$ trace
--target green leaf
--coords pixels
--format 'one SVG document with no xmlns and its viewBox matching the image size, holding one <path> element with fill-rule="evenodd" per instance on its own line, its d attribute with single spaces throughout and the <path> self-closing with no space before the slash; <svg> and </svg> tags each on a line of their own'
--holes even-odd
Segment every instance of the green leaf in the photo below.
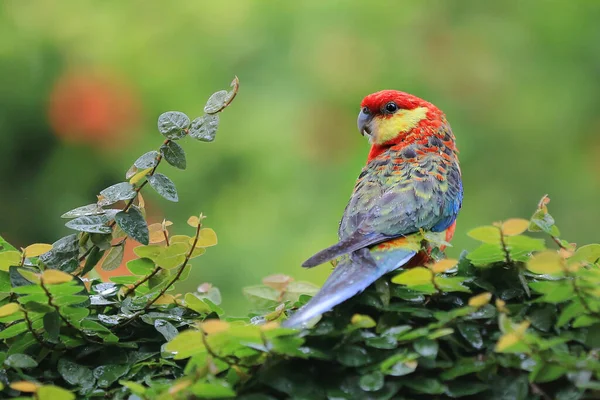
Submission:
<svg viewBox="0 0 600 400">
<path fill-rule="evenodd" d="M 202 334 L 200 331 L 191 330 L 187 330 L 178 335 L 165 346 L 165 350 L 174 354 L 174 359 L 178 360 L 188 358 L 193 355 L 206 352 L 206 347 L 204 346 Z"/>
<path fill-rule="evenodd" d="M 162 174 L 158 173 L 147 177 L 149 183 L 156 191 L 160 195 L 164 198 L 170 201 L 174 202 L 178 202 L 178 196 L 177 191 L 175 185 L 169 178 Z"/>
<path fill-rule="evenodd" d="M 437 276 L 433 279 L 435 283 L 439 289 L 445 292 L 461 292 L 470 293 L 470 289 L 462 285 L 468 278 L 456 277 L 447 277 Z"/>
<path fill-rule="evenodd" d="M 550 382 L 555 380 L 566 374 L 569 370 L 563 366 L 555 363 L 550 363 L 538 360 L 535 367 L 531 372 L 529 376 L 529 380 L 540 383 Z"/>
<path fill-rule="evenodd" d="M 482 266 L 487 266 L 492 263 L 504 261 L 506 257 L 504 252 L 499 245 L 493 244 L 485 243 L 469 253 L 468 253 L 467 257 L 473 265 L 481 267 Z"/>
<path fill-rule="evenodd" d="M 352 345 L 348 345 L 343 347 L 338 350 L 336 358 L 342 365 L 350 367 L 356 367 L 360 366 L 365 365 L 371 362 L 372 360 L 368 352 L 364 348 L 357 346 Z"/>
<path fill-rule="evenodd" d="M 46 332 L 48 336 L 48 340 L 51 342 L 56 343 L 58 339 L 60 331 L 60 326 L 61 322 L 58 313 L 56 311 L 45 314 L 43 318 L 43 325 Z"/>
<path fill-rule="evenodd" d="M 145 258 L 138 258 L 127 262 L 127 269 L 134 275 L 143 276 L 147 275 L 151 273 L 155 267 L 155 263 L 151 259 Z"/>
<path fill-rule="evenodd" d="M 60 217 L 69 219 L 84 216 L 88 216 L 105 214 L 107 210 L 105 210 L 97 204 L 93 203 L 88 205 L 79 207 L 65 213 Z"/>
<path fill-rule="evenodd" d="M 191 293 L 187 293 L 184 297 L 186 306 L 187 307 L 200 314 L 208 314 L 212 311 L 209 305 Z"/>
<path fill-rule="evenodd" d="M 443 383 L 436 379 L 432 378 L 421 378 L 417 379 L 407 380 L 403 383 L 407 386 L 418 393 L 423 394 L 428 394 L 432 395 L 441 394 L 445 392 L 447 388 Z"/>
<path fill-rule="evenodd" d="M 450 368 L 444 371 L 440 374 L 440 378 L 444 380 L 454 380 L 458 377 L 466 375 L 484 370 L 488 366 L 484 360 L 480 360 L 476 358 L 461 358 Z"/>
<path fill-rule="evenodd" d="M 6 339 L 14 337 L 24 332 L 28 329 L 26 322 L 21 322 L 14 324 L 1 331 L 0 332 L 0 339 Z"/>
<path fill-rule="evenodd" d="M 530 282 L 529 287 L 535 291 L 545 295 L 537 299 L 537 301 L 541 301 L 549 303 L 559 303 L 571 299 L 575 294 L 572 286 L 569 282 L 562 280 L 558 281 L 546 281 Z"/>
<path fill-rule="evenodd" d="M 75 400 L 75 395 L 67 390 L 53 385 L 44 385 L 37 390 L 36 395 L 36 400 Z"/>
<path fill-rule="evenodd" d="M 159 153 L 156 151 L 151 151 L 146 153 L 141 156 L 134 162 L 134 166 L 142 170 L 155 167 L 158 163 L 158 157 Z"/>
<path fill-rule="evenodd" d="M 529 391 L 529 383 L 526 375 L 518 375 L 516 376 L 503 376 L 497 377 L 494 383 L 491 387 L 492 391 L 491 395 L 486 397 L 486 400 L 524 400 L 529 399 L 528 395 Z"/>
<path fill-rule="evenodd" d="M 38 363 L 31 357 L 25 354 L 13 354 L 8 356 L 4 362 L 5 365 L 9 367 L 15 368 L 28 369 L 37 367 Z"/>
<path fill-rule="evenodd" d="M 98 203 L 99 206 L 105 206 L 110 205 L 122 200 L 129 200 L 135 197 L 137 193 L 134 189 L 133 185 L 128 182 L 122 182 L 111 186 L 101 191 Z"/>
<path fill-rule="evenodd" d="M 93 374 L 94 378 L 96 378 L 98 386 L 102 388 L 108 388 L 121 377 L 125 375 L 129 370 L 129 365 L 107 364 L 109 365 L 102 365 L 98 367 L 93 370 Z"/>
<path fill-rule="evenodd" d="M 585 308 L 580 301 L 576 299 L 569 304 L 563 308 L 561 313 L 556 324 L 557 327 L 562 327 L 568 323 L 574 318 L 580 315 L 585 312 Z"/>
<path fill-rule="evenodd" d="M 115 221 L 126 234 L 138 242 L 145 245 L 149 245 L 149 232 L 147 224 L 143 215 L 139 209 L 135 206 L 131 206 L 127 212 L 121 211 L 115 215 Z"/>
<path fill-rule="evenodd" d="M 591 244 L 579 247 L 573 255 L 569 258 L 569 262 L 579 262 L 584 261 L 589 263 L 593 263 L 597 262 L 600 258 L 600 244 Z"/>
<path fill-rule="evenodd" d="M 166 341 L 171 341 L 178 333 L 178 329 L 169 322 L 165 320 L 161 319 L 156 319 L 154 322 L 154 326 L 157 331 L 163 335 Z"/>
<path fill-rule="evenodd" d="M 101 268 L 105 271 L 110 271 L 114 270 L 120 266 L 122 262 L 124 255 L 124 242 L 123 244 L 112 247 L 109 249 L 103 262 L 102 263 Z"/>
<path fill-rule="evenodd" d="M 384 385 L 385 381 L 384 380 L 384 375 L 379 371 L 375 371 L 360 377 L 359 384 L 362 390 L 369 392 L 377 391 L 381 389 Z"/>
<path fill-rule="evenodd" d="M 414 350 L 423 357 L 433 358 L 437 357 L 437 354 L 439 347 L 438 343 L 436 341 L 424 338 L 420 338 L 413 343 Z"/>
<path fill-rule="evenodd" d="M 468 323 L 459 323 L 457 326 L 459 332 L 463 337 L 473 348 L 478 349 L 482 349 L 484 344 L 483 339 L 480 331 L 478 326 L 476 324 Z"/>
<path fill-rule="evenodd" d="M 181 170 L 185 170 L 187 165 L 186 160 L 185 152 L 183 148 L 177 143 L 173 141 L 169 141 L 161 146 L 160 151 L 166 161 L 171 165 Z"/>
<path fill-rule="evenodd" d="M 167 112 L 160 115 L 158 119 L 158 129 L 160 133 L 169 139 L 173 140 L 177 140 L 185 136 L 185 129 L 187 129 L 190 124 L 190 120 L 188 116 L 181 112 L 175 111 Z"/>
<path fill-rule="evenodd" d="M 213 115 L 207 114 L 193 120 L 190 128 L 189 135 L 193 138 L 202 141 L 206 142 L 210 142 L 214 141 L 219 124 L 219 116 L 216 114 Z"/>
<path fill-rule="evenodd" d="M 0 271 L 8 271 L 11 266 L 19 266 L 21 263 L 21 253 L 18 251 L 5 251 L 0 253 Z"/>
<path fill-rule="evenodd" d="M 467 232 L 467 235 L 476 240 L 486 243 L 493 244 L 500 247 L 501 239 L 501 233 L 499 228 L 494 226 L 481 226 L 483 227 L 478 227 Z"/>
<path fill-rule="evenodd" d="M 392 283 L 402 284 L 410 287 L 414 286 L 427 284 L 431 282 L 433 277 L 433 273 L 428 268 L 422 267 L 415 267 L 404 271 L 392 278 Z"/>
<path fill-rule="evenodd" d="M 227 386 L 225 382 L 219 383 L 208 383 L 200 381 L 196 383 L 190 387 L 190 391 L 196 396 L 203 398 L 232 398 L 236 396 L 236 392 L 234 390 Z"/>
<path fill-rule="evenodd" d="M 103 256 L 105 252 L 104 250 L 100 250 L 100 248 L 96 246 L 94 246 L 91 251 L 89 255 L 87 256 L 85 264 L 80 276 L 84 276 L 89 272 L 96 266 Z"/>
<path fill-rule="evenodd" d="M 108 220 L 103 214 L 98 216 L 89 216 L 79 217 L 70 221 L 65 224 L 66 227 L 79 231 L 91 233 L 102 233 L 107 234 L 112 232 L 112 228 L 106 225 Z"/>
<path fill-rule="evenodd" d="M 175 268 L 181 265 L 185 260 L 186 254 L 189 250 L 189 246 L 185 243 L 172 243 L 171 245 L 165 248 L 155 260 L 156 264 L 162 268 L 169 269 Z"/>
</svg>

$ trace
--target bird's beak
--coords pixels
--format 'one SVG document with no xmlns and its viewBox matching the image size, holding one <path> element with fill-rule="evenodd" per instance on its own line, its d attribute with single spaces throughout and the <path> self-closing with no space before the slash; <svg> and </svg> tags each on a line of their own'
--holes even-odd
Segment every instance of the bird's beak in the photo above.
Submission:
<svg viewBox="0 0 600 400">
<path fill-rule="evenodd" d="M 372 137 L 372 126 L 373 114 L 361 110 L 358 116 L 357 123 L 359 131 L 362 135 L 366 137 L 371 141 Z"/>
</svg>

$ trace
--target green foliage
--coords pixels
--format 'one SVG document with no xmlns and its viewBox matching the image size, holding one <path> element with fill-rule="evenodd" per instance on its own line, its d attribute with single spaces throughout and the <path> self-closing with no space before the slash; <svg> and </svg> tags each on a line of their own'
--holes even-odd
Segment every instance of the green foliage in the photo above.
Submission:
<svg viewBox="0 0 600 400">
<path fill-rule="evenodd" d="M 140 156 L 126 174 L 126 181 L 102 190 L 96 202 L 64 213 L 68 226 L 77 232 L 48 245 L 39 243 L 17 250 L 0 238 L 0 389 L 3 398 L 71 399 L 78 398 L 157 399 L 215 398 L 268 399 L 284 398 L 391 399 L 576 399 L 597 398 L 600 394 L 600 291 L 600 244 L 577 247 L 562 239 L 543 197 L 531 220 L 513 219 L 472 230 L 468 235 L 481 243 L 477 249 L 462 254 L 459 260 L 444 259 L 438 248 L 432 251 L 437 261 L 383 277 L 364 292 L 323 316 L 313 327 L 299 331 L 280 327 L 279 323 L 305 303 L 317 288 L 284 275 L 273 275 L 243 292 L 254 306 L 253 314 L 241 318 L 224 316 L 219 289 L 205 283 L 186 295 L 170 294 L 175 283 L 185 280 L 192 267 L 190 262 L 218 243 L 216 232 L 204 226 L 202 214 L 188 218 L 192 235 L 172 234 L 169 220 L 147 226 L 141 190 L 148 184 L 169 201 L 178 201 L 175 183 L 157 170 L 163 159 L 175 168 L 186 169 L 185 149 L 176 142 L 187 136 L 206 142 L 214 140 L 219 114 L 231 103 L 239 88 L 235 79 L 231 91 L 216 92 L 208 101 L 203 116 L 192 120 L 179 111 L 161 114 L 157 127 L 165 139 L 159 149 Z M 135 258 L 126 264 L 131 275 L 113 277 L 103 283 L 87 273 L 98 267 L 111 271 L 121 264 L 127 240 L 136 240 Z M 558 250 L 549 250 L 544 238 L 527 235 L 526 231 L 545 236 Z M 428 236 L 429 245 L 436 246 L 435 235 Z"/>
</svg>

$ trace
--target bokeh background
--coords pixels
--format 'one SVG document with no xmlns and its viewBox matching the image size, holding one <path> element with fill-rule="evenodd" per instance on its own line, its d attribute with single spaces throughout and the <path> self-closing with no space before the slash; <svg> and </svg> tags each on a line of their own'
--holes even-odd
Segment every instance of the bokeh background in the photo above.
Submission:
<svg viewBox="0 0 600 400">
<path fill-rule="evenodd" d="M 158 147 L 162 139 L 155 126 L 159 113 L 177 109 L 194 117 L 200 115 L 210 93 L 227 87 L 235 74 L 241 79 L 240 93 L 231 107 L 223 113 L 216 142 L 208 144 L 187 140 L 182 143 L 188 154 L 188 170 L 160 166 L 178 185 L 180 204 L 172 204 L 145 190 L 145 197 L 153 220 L 171 219 L 177 232 L 187 233 L 186 217 L 201 211 L 210 217 L 205 223 L 217 231 L 220 244 L 194 263 L 194 273 L 181 290 L 209 281 L 222 289 L 225 309 L 234 313 L 245 310 L 241 287 L 259 283 L 263 276 L 280 272 L 320 284 L 330 270 L 325 266 L 307 271 L 298 267 L 306 257 L 335 241 L 337 224 L 369 147 L 356 130 L 355 120 L 363 95 L 385 88 L 403 89 L 431 101 L 446 112 L 458 139 L 466 195 L 451 256 L 476 245 L 464 234 L 473 227 L 509 217 L 529 217 L 542 194 L 551 195 L 551 209 L 566 239 L 580 243 L 598 241 L 600 176 L 600 1 L 363 1 L 190 1 L 163 2 L 108 0 L 37 1 L 3 0 L 0 5 L 0 234 L 15 245 L 53 241 L 67 233 L 59 214 L 94 201 L 98 191 L 121 180 L 136 156 Z"/>
</svg>

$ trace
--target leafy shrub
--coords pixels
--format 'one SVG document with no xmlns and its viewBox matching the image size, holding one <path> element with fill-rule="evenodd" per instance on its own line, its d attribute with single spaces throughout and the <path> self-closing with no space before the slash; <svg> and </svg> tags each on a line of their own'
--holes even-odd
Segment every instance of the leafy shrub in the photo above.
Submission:
<svg viewBox="0 0 600 400">
<path fill-rule="evenodd" d="M 218 242 L 214 231 L 203 226 L 204 215 L 189 218 L 192 235 L 171 235 L 169 222 L 147 226 L 141 190 L 148 184 L 167 200 L 178 201 L 175 184 L 156 170 L 163 160 L 177 168 L 185 169 L 185 151 L 176 141 L 186 136 L 212 142 L 218 125 L 218 113 L 231 103 L 238 90 L 237 78 L 230 92 L 220 91 L 209 98 L 204 115 L 192 121 L 182 113 L 171 112 L 160 115 L 158 129 L 167 138 L 158 150 L 141 155 L 127 174 L 127 181 L 102 190 L 97 202 L 65 213 L 67 225 L 79 233 L 62 238 L 52 245 L 34 244 L 18 251 L 0 238 L 0 394 L 4 398 L 33 396 L 39 400 L 85 398 L 147 399 L 196 398 L 237 398 L 249 400 L 334 398 L 339 399 L 552 399 L 567 400 L 600 398 L 600 268 L 600 244 L 578 247 L 562 240 L 543 198 L 531 220 L 512 219 L 468 232 L 481 246 L 455 260 L 444 259 L 438 250 L 436 262 L 391 274 L 329 313 L 312 328 L 299 331 L 279 327 L 279 322 L 307 301 L 317 288 L 283 275 L 271 275 L 259 285 L 244 289 L 255 310 L 246 318 L 226 317 L 220 307 L 220 291 L 206 283 L 184 296 L 170 294 L 174 283 L 188 277 L 192 261 Z M 132 239 L 142 244 L 134 249 L 137 258 L 126 263 L 131 275 L 111 278 L 104 283 L 87 275 L 94 268 L 115 269 L 122 261 L 125 241 Z M 544 239 L 522 234 L 527 230 L 544 234 L 559 250 L 548 250 Z M 121 200 L 124 206 L 111 209 Z"/>
</svg>

